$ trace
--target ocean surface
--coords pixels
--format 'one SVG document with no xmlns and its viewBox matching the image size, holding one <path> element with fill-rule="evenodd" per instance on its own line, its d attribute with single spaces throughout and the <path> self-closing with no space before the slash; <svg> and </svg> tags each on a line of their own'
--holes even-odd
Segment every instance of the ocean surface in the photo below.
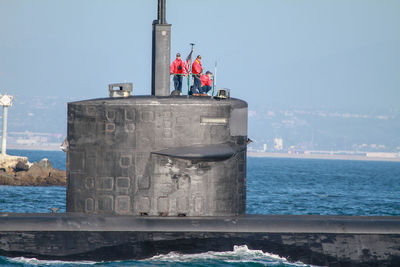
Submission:
<svg viewBox="0 0 400 267">
<path fill-rule="evenodd" d="M 381 216 L 400 215 L 400 162 L 385 162 L 338 160 L 298 159 L 268 158 L 248 158 L 247 165 L 247 213 L 256 214 L 311 214 L 334 215 L 377 215 Z M 227 252 L 209 252 L 198 254 L 180 254 L 172 252 L 165 255 L 159 255 L 149 259 L 138 261 L 102 262 L 82 262 L 42 261 L 34 259 L 0 257 L 0 265 L 17 266 L 74 266 L 78 264 L 82 266 L 232 266 L 308 266 L 301 263 L 290 263 L 279 256 L 256 250 L 250 250 L 245 246 L 238 246 Z M 59 207 L 61 212 L 65 212 L 65 187 L 26 187 L 0 186 L 0 207 L 2 212 L 49 212 L 48 208 Z M 28 156 L 30 162 L 37 161 L 43 158 L 48 158 L 56 168 L 65 169 L 65 153 L 56 151 L 37 151 L 9 150 L 7 154 Z"/>
</svg>

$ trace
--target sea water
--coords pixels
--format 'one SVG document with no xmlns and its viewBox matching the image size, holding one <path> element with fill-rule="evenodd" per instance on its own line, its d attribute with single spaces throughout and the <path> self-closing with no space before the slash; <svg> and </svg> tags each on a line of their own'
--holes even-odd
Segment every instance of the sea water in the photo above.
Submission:
<svg viewBox="0 0 400 267">
<path fill-rule="evenodd" d="M 393 215 L 400 215 L 400 162 L 387 162 L 335 160 L 301 159 L 267 158 L 248 158 L 247 165 L 247 213 L 256 214 L 310 214 L 333 215 L 376 215 L 380 216 Z M 301 263 L 290 263 L 284 258 L 258 250 L 251 250 L 244 246 L 235 246 L 231 251 L 221 252 L 209 252 L 197 254 L 181 254 L 173 252 L 139 261 L 86 262 L 45 261 L 20 257 L 16 258 L 0 257 L 0 265 L 19 266 L 88 266 L 96 265 L 101 266 L 308 266 Z M 65 212 L 65 187 L 26 187 L 0 186 L 0 207 L 2 212 L 49 212 L 49 208 L 60 208 L 60 212 Z M 7 154 L 28 156 L 30 161 L 38 161 L 45 157 L 53 163 L 53 167 L 65 169 L 65 153 L 56 151 L 33 151 L 11 150 Z"/>
</svg>

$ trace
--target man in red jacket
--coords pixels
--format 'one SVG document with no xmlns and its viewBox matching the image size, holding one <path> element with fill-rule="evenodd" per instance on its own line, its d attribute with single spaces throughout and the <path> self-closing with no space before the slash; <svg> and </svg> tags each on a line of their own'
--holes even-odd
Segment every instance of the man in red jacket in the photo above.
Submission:
<svg viewBox="0 0 400 267">
<path fill-rule="evenodd" d="M 201 57 L 199 54 L 196 59 L 192 65 L 192 72 L 194 80 L 193 89 L 192 93 L 199 93 L 201 86 L 200 74 L 202 73 Z"/>
<path fill-rule="evenodd" d="M 174 88 L 180 92 L 182 92 L 182 84 L 183 76 L 185 76 L 187 75 L 186 64 L 181 60 L 181 56 L 180 53 L 178 53 L 176 54 L 176 58 L 172 63 L 170 69 L 170 75 L 174 75 L 173 79 L 174 83 Z"/>
<path fill-rule="evenodd" d="M 212 73 L 209 71 L 207 71 L 205 75 L 203 74 L 200 76 L 201 84 L 200 94 L 207 94 L 211 89 L 212 84 L 213 80 L 212 77 Z"/>
</svg>

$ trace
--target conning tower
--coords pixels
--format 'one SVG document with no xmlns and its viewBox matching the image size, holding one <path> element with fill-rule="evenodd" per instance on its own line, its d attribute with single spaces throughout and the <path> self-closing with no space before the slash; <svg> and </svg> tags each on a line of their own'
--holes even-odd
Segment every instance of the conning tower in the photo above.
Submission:
<svg viewBox="0 0 400 267">
<path fill-rule="evenodd" d="M 114 91 L 110 87 L 110 95 L 114 97 L 68 103 L 68 141 L 69 145 L 67 173 L 68 177 L 67 192 L 67 212 L 77 212 L 101 214 L 156 216 L 227 216 L 244 214 L 246 202 L 246 151 L 247 129 L 247 103 L 241 100 L 231 98 L 220 100 L 210 97 L 169 96 L 170 25 L 165 23 L 165 0 L 159 0 L 158 20 L 153 21 L 152 96 L 129 96 L 130 87 L 127 91 L 124 84 L 118 84 L 120 90 Z"/>
</svg>

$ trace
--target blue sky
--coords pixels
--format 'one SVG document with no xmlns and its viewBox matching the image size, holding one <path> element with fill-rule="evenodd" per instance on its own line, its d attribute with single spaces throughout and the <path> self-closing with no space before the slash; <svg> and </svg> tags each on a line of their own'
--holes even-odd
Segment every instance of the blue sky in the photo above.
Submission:
<svg viewBox="0 0 400 267">
<path fill-rule="evenodd" d="M 214 70 L 214 62 L 218 62 L 218 87 L 230 88 L 233 96 L 246 100 L 251 107 L 286 106 L 358 108 L 400 108 L 400 1 L 340 0 L 311 1 L 307 0 L 277 1 L 255 0 L 240 1 L 228 0 L 210 1 L 167 0 L 167 21 L 172 24 L 172 57 L 177 52 L 187 55 L 190 49 L 189 42 L 196 43 L 195 54 L 201 54 L 206 69 Z M 16 95 L 44 95 L 79 98 L 107 97 L 107 85 L 111 83 L 129 81 L 134 83 L 134 95 L 150 94 L 151 25 L 156 16 L 157 0 L 113 0 L 58 0 L 0 0 L 0 91 Z"/>
</svg>

